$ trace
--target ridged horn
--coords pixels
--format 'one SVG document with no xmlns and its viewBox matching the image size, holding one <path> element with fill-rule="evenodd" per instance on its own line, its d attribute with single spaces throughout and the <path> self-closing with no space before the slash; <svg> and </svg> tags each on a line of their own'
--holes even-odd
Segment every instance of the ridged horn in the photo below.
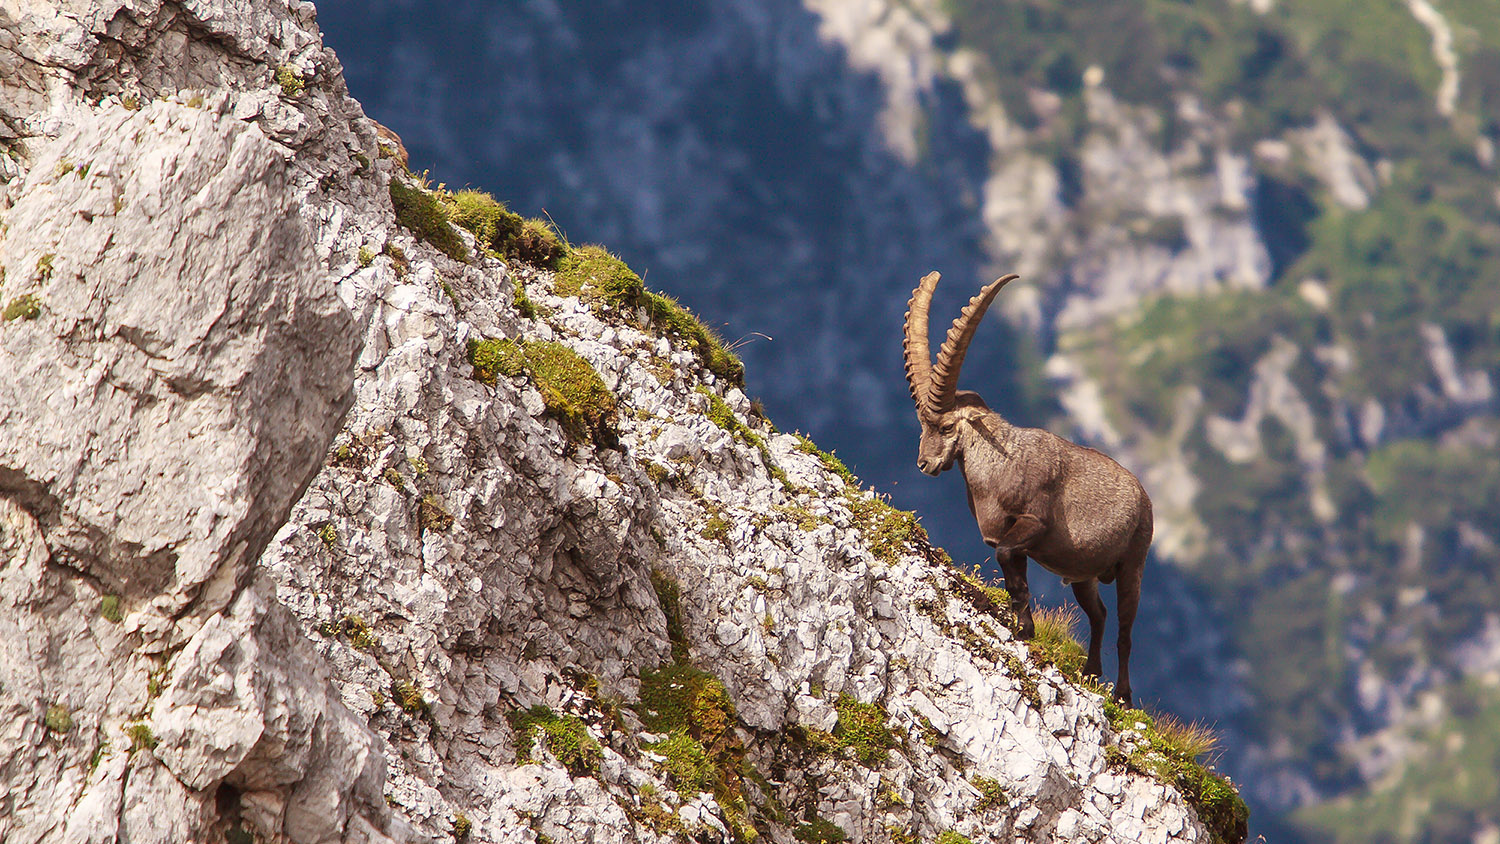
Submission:
<svg viewBox="0 0 1500 844">
<path fill-rule="evenodd" d="M 930 386 L 932 367 L 929 346 L 929 310 L 934 291 L 940 279 L 940 274 L 935 271 L 923 277 L 913 291 L 904 320 L 904 335 L 903 348 L 905 360 L 905 372 L 910 392 L 919 411 L 923 408 Z"/>
<path fill-rule="evenodd" d="M 957 381 L 969 344 L 977 330 L 988 307 L 995 296 L 1009 282 L 1019 277 L 1015 274 L 1009 274 L 989 284 L 973 297 L 953 322 L 939 351 L 931 375 L 927 396 L 927 410 L 932 413 L 942 413 L 952 409 L 956 401 Z"/>
</svg>

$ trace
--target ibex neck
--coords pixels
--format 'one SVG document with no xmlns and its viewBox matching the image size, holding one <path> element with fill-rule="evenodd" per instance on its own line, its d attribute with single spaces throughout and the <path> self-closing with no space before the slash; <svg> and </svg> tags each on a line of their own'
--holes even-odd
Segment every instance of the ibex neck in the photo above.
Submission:
<svg viewBox="0 0 1500 844">
<path fill-rule="evenodd" d="M 987 411 L 981 416 L 975 417 L 969 426 L 963 451 L 967 452 L 971 449 L 978 453 L 995 452 L 1004 457 L 1011 451 L 1015 428 L 999 414 L 993 411 Z"/>
</svg>

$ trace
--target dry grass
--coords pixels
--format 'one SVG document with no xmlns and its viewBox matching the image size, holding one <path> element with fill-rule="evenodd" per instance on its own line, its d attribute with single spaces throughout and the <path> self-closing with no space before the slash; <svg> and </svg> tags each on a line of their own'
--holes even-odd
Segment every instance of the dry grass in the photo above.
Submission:
<svg viewBox="0 0 1500 844">
<path fill-rule="evenodd" d="M 1080 620 L 1079 612 L 1070 604 L 1054 608 L 1036 608 L 1033 612 L 1035 635 L 1029 644 L 1033 658 L 1039 662 L 1056 666 L 1064 676 L 1076 682 L 1081 679 L 1081 671 L 1087 656 L 1083 646 L 1074 638 L 1074 631 Z"/>
<path fill-rule="evenodd" d="M 1187 723 L 1169 714 L 1163 713 L 1155 716 L 1155 729 L 1165 743 L 1172 747 L 1185 759 L 1196 760 L 1216 754 L 1219 748 L 1220 738 L 1210 726 L 1196 721 Z"/>
</svg>

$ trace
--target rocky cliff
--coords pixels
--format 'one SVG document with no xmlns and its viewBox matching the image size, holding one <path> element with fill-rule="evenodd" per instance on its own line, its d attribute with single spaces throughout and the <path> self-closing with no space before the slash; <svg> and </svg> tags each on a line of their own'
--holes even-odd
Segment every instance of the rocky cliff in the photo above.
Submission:
<svg viewBox="0 0 1500 844">
<path fill-rule="evenodd" d="M 697 321 L 599 248 L 574 249 L 477 193 L 449 193 L 405 172 L 345 90 L 336 57 L 321 45 L 309 3 L 66 2 L 0 3 L 0 380 L 7 385 L 0 411 L 0 749 L 0 837 L 7 841 L 844 841 L 1194 841 L 1243 837 L 1243 806 L 1226 783 L 1195 764 L 1183 730 L 1111 703 L 1077 681 L 1077 655 L 1064 635 L 1031 646 L 1015 641 L 996 589 L 949 564 L 911 515 L 893 509 L 807 440 L 778 432 L 741 390 L 739 363 Z"/>
</svg>

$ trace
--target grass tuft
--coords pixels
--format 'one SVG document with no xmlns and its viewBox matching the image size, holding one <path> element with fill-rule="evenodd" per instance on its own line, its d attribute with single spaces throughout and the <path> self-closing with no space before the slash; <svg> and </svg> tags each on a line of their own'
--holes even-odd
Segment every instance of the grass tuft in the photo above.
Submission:
<svg viewBox="0 0 1500 844">
<path fill-rule="evenodd" d="M 1154 717 L 1142 710 L 1127 708 L 1107 697 L 1103 707 L 1117 733 L 1132 730 L 1138 732 L 1144 742 L 1121 760 L 1128 768 L 1154 776 L 1176 787 L 1194 808 L 1215 844 L 1237 844 L 1248 836 L 1248 806 L 1230 783 L 1199 762 L 1199 757 L 1212 752 L 1217 747 L 1217 738 L 1202 724 L 1185 725 L 1171 716 Z"/>
<path fill-rule="evenodd" d="M 409 714 L 416 715 L 427 715 L 430 711 L 430 706 L 419 688 L 409 680 L 394 680 L 390 687 L 392 698 L 402 710 Z"/>
<path fill-rule="evenodd" d="M 143 722 L 127 725 L 125 732 L 131 741 L 129 752 L 133 753 L 139 750 L 152 750 L 157 746 L 158 741 L 149 725 Z"/>
<path fill-rule="evenodd" d="M 1080 619 L 1077 611 L 1071 604 L 1054 608 L 1036 608 L 1033 614 L 1036 636 L 1028 643 L 1033 659 L 1045 665 L 1054 665 L 1069 681 L 1078 682 L 1081 678 L 1081 672 L 1086 660 L 1086 653 L 1083 647 L 1074 637 L 1074 631 Z"/>
<path fill-rule="evenodd" d="M 743 365 L 711 330 L 672 298 L 646 290 L 639 276 L 622 261 L 599 245 L 587 245 L 570 251 L 558 261 L 554 290 L 560 296 L 575 296 L 592 303 L 598 311 L 642 311 L 647 322 L 666 335 L 674 335 L 692 351 L 709 371 L 733 384 L 743 385 Z"/>
<path fill-rule="evenodd" d="M 969 781 L 981 794 L 980 800 L 976 803 L 975 810 L 979 812 L 985 811 L 991 808 L 1003 808 L 1008 805 L 1009 797 L 1000 782 L 992 778 L 976 775 Z"/>
<path fill-rule="evenodd" d="M 523 218 L 509 210 L 489 193 L 475 190 L 462 190 L 442 196 L 451 222 L 470 231 L 480 245 L 501 254 L 505 252 L 505 245 L 520 233 Z"/>
</svg>

